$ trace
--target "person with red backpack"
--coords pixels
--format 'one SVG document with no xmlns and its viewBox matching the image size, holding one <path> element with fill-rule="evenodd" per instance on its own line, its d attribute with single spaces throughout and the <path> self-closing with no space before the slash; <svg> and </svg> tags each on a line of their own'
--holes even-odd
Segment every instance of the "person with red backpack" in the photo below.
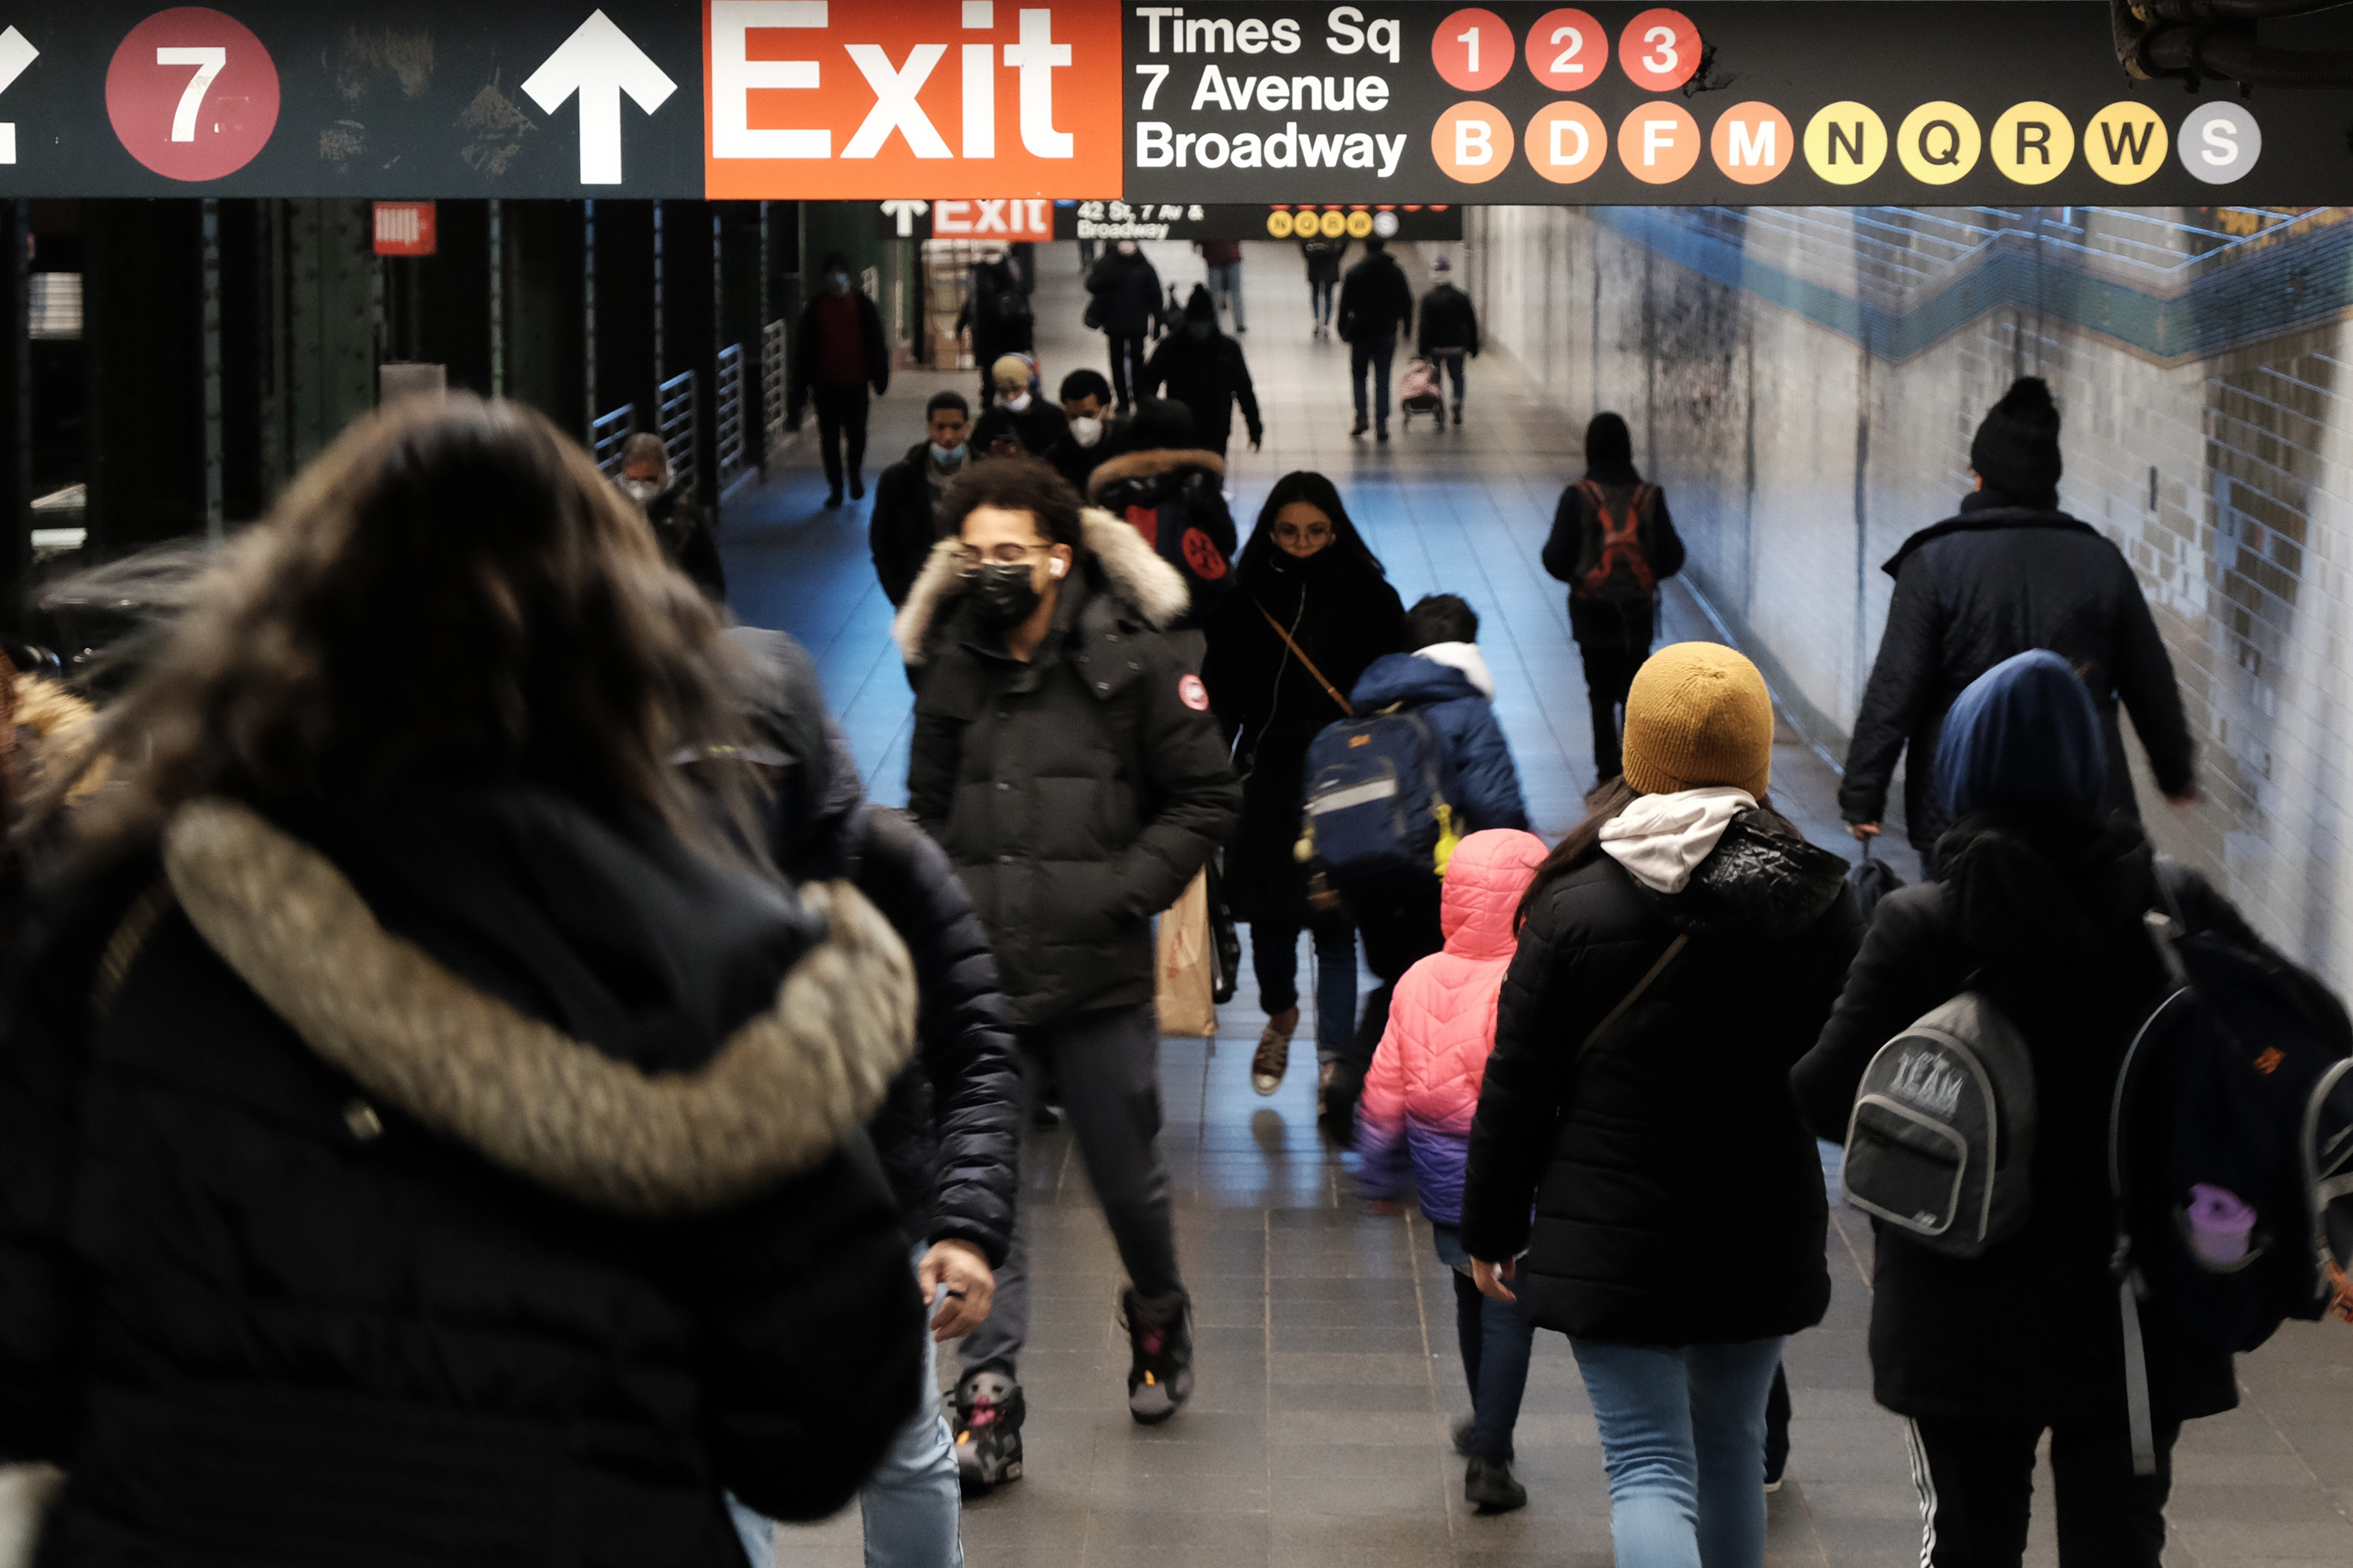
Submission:
<svg viewBox="0 0 2353 1568">
<path fill-rule="evenodd" d="M 1562 492 L 1541 561 L 1548 574 L 1570 585 L 1568 606 L 1573 634 L 1580 647 L 1591 709 L 1598 783 L 1606 784 L 1621 773 L 1620 715 L 1636 673 L 1649 655 L 1655 631 L 1658 583 L 1680 571 L 1685 553 L 1660 488 L 1645 482 L 1632 463 L 1630 435 L 1622 416 L 1606 411 L 1594 416 L 1586 432 L 1587 473 Z"/>
</svg>

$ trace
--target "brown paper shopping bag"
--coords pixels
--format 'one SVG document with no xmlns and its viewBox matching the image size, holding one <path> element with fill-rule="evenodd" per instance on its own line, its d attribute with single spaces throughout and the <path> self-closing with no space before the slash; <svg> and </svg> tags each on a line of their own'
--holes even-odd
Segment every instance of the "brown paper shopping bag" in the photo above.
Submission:
<svg viewBox="0 0 2353 1568">
<path fill-rule="evenodd" d="M 1207 872 L 1198 873 L 1174 905 L 1160 917 L 1156 943 L 1155 1003 L 1162 1034 L 1206 1037 L 1214 1036 L 1216 1030 Z"/>
</svg>

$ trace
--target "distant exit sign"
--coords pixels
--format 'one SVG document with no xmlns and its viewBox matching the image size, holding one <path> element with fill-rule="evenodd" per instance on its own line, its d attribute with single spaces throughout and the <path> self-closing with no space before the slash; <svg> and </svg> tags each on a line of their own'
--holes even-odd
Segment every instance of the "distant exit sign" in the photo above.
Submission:
<svg viewBox="0 0 2353 1568">
<path fill-rule="evenodd" d="M 374 250 L 379 256 L 420 257 L 437 254 L 436 204 L 430 201 L 417 202 L 378 202 L 374 204 Z"/>
</svg>

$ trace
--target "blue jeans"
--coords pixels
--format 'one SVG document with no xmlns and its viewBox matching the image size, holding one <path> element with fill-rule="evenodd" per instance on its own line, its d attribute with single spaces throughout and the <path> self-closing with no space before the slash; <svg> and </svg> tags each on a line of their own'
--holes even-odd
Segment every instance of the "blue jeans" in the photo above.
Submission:
<svg viewBox="0 0 2353 1568">
<path fill-rule="evenodd" d="M 1355 410 L 1359 422 L 1367 418 L 1366 376 L 1369 369 L 1375 388 L 1371 405 L 1373 421 L 1380 429 L 1386 429 L 1390 409 L 1390 372 L 1398 339 L 1394 326 L 1388 331 L 1377 334 L 1361 331 L 1350 344 Z"/>
<path fill-rule="evenodd" d="M 1458 1342 L 1473 1405 L 1472 1453 L 1481 1458 L 1508 1459 L 1513 1456 L 1513 1436 L 1524 1394 L 1531 1360 L 1534 1326 L 1524 1301 L 1501 1302 L 1480 1294 L 1472 1279 L 1469 1256 L 1461 1245 L 1458 1226 L 1432 1223 L 1437 1258 L 1453 1271 Z"/>
<path fill-rule="evenodd" d="M 1336 280 L 1311 279 L 1311 303 L 1315 322 L 1319 325 L 1329 326 L 1332 318 Z"/>
<path fill-rule="evenodd" d="M 1319 916 L 1311 926 L 1315 963 L 1316 1036 L 1318 1062 L 1336 1060 L 1346 1055 L 1355 1033 L 1357 976 L 1353 927 Z M 1250 924 L 1253 968 L 1259 987 L 1261 1009 L 1271 1016 L 1297 1005 L 1297 949 L 1299 927 L 1255 921 Z"/>
<path fill-rule="evenodd" d="M 1763 1456 L 1767 1397 L 1784 1342 L 1778 1337 L 1738 1344 L 1658 1348 L 1571 1341 L 1599 1425 L 1611 1491 L 1613 1543 L 1618 1568 L 1761 1568 L 1766 1526 Z"/>
<path fill-rule="evenodd" d="M 950 1429 L 937 1392 L 936 1349 L 927 1331 L 923 1337 L 918 1408 L 892 1439 L 878 1467 L 860 1490 L 867 1568 L 962 1568 L 964 1558 L 960 1538 L 960 1489 Z M 774 1568 L 774 1524 L 729 1497 L 730 1508 L 753 1568 Z"/>
<path fill-rule="evenodd" d="M 1234 327 L 1239 331 L 1245 326 L 1245 319 L 1240 285 L 1241 278 L 1241 263 L 1238 261 L 1229 264 L 1208 267 L 1208 283 L 1213 297 L 1219 307 L 1229 310 Z"/>
</svg>

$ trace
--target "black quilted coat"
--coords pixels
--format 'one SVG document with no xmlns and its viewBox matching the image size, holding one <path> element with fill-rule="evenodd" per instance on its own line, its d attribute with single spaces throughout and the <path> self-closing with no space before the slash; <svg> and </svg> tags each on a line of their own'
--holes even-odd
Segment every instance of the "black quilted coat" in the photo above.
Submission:
<svg viewBox="0 0 2353 1568">
<path fill-rule="evenodd" d="M 1829 1302 L 1825 1200 L 1818 1154 L 1788 1089 L 1787 1072 L 1820 1033 L 1861 934 L 1841 858 L 1804 843 L 1778 817 L 1758 810 L 1736 818 L 1681 893 L 1657 895 L 1599 852 L 1542 889 L 1529 914 L 1501 995 L 1495 1040 L 1472 1130 L 1461 1237 L 1472 1257 L 1498 1261 L 1525 1252 L 1515 1288 L 1538 1324 L 1599 1342 L 1666 1346 L 1739 1342 L 1798 1331 L 1819 1322 Z M 1682 933 L 1692 941 L 1651 990 L 1580 1058 L 1577 1047 Z"/>
<path fill-rule="evenodd" d="M 1965 688 L 1998 663 L 2031 648 L 2051 649 L 2078 667 L 2099 706 L 2110 766 L 2104 811 L 2137 816 L 2118 708 L 2129 710 L 2160 789 L 2170 796 L 2187 790 L 2194 781 L 2194 749 L 2170 661 L 2131 566 L 2116 546 L 2088 524 L 2058 511 L 2016 507 L 1997 491 L 1980 490 L 1965 499 L 1960 514 L 1914 535 L 1883 567 L 1896 584 L 1883 639 L 1857 720 L 1840 795 L 1842 815 L 1851 824 L 1882 821 L 1896 762 L 1909 745 L 1905 806 L 1909 840 L 1926 856 L 1951 822 L 1930 781 L 1944 716 Z"/>
<path fill-rule="evenodd" d="M 702 861 L 658 829 L 607 822 L 536 791 L 479 789 L 405 797 L 289 828 L 226 801 L 184 806 L 155 856 L 81 885 L 50 907 L 14 956 L 0 1050 L 0 1458 L 53 1460 L 69 1474 L 37 1550 L 41 1568 L 166 1563 L 564 1564 L 728 1568 L 744 1561 L 721 1489 L 772 1517 L 821 1517 L 848 1500 L 912 1411 L 923 1315 L 888 1191 L 860 1128 L 905 1058 L 913 1016 L 904 957 L 871 908 L 813 893 L 828 927 L 812 927 L 781 891 Z M 826 961 L 795 963 L 818 929 Z"/>
</svg>

